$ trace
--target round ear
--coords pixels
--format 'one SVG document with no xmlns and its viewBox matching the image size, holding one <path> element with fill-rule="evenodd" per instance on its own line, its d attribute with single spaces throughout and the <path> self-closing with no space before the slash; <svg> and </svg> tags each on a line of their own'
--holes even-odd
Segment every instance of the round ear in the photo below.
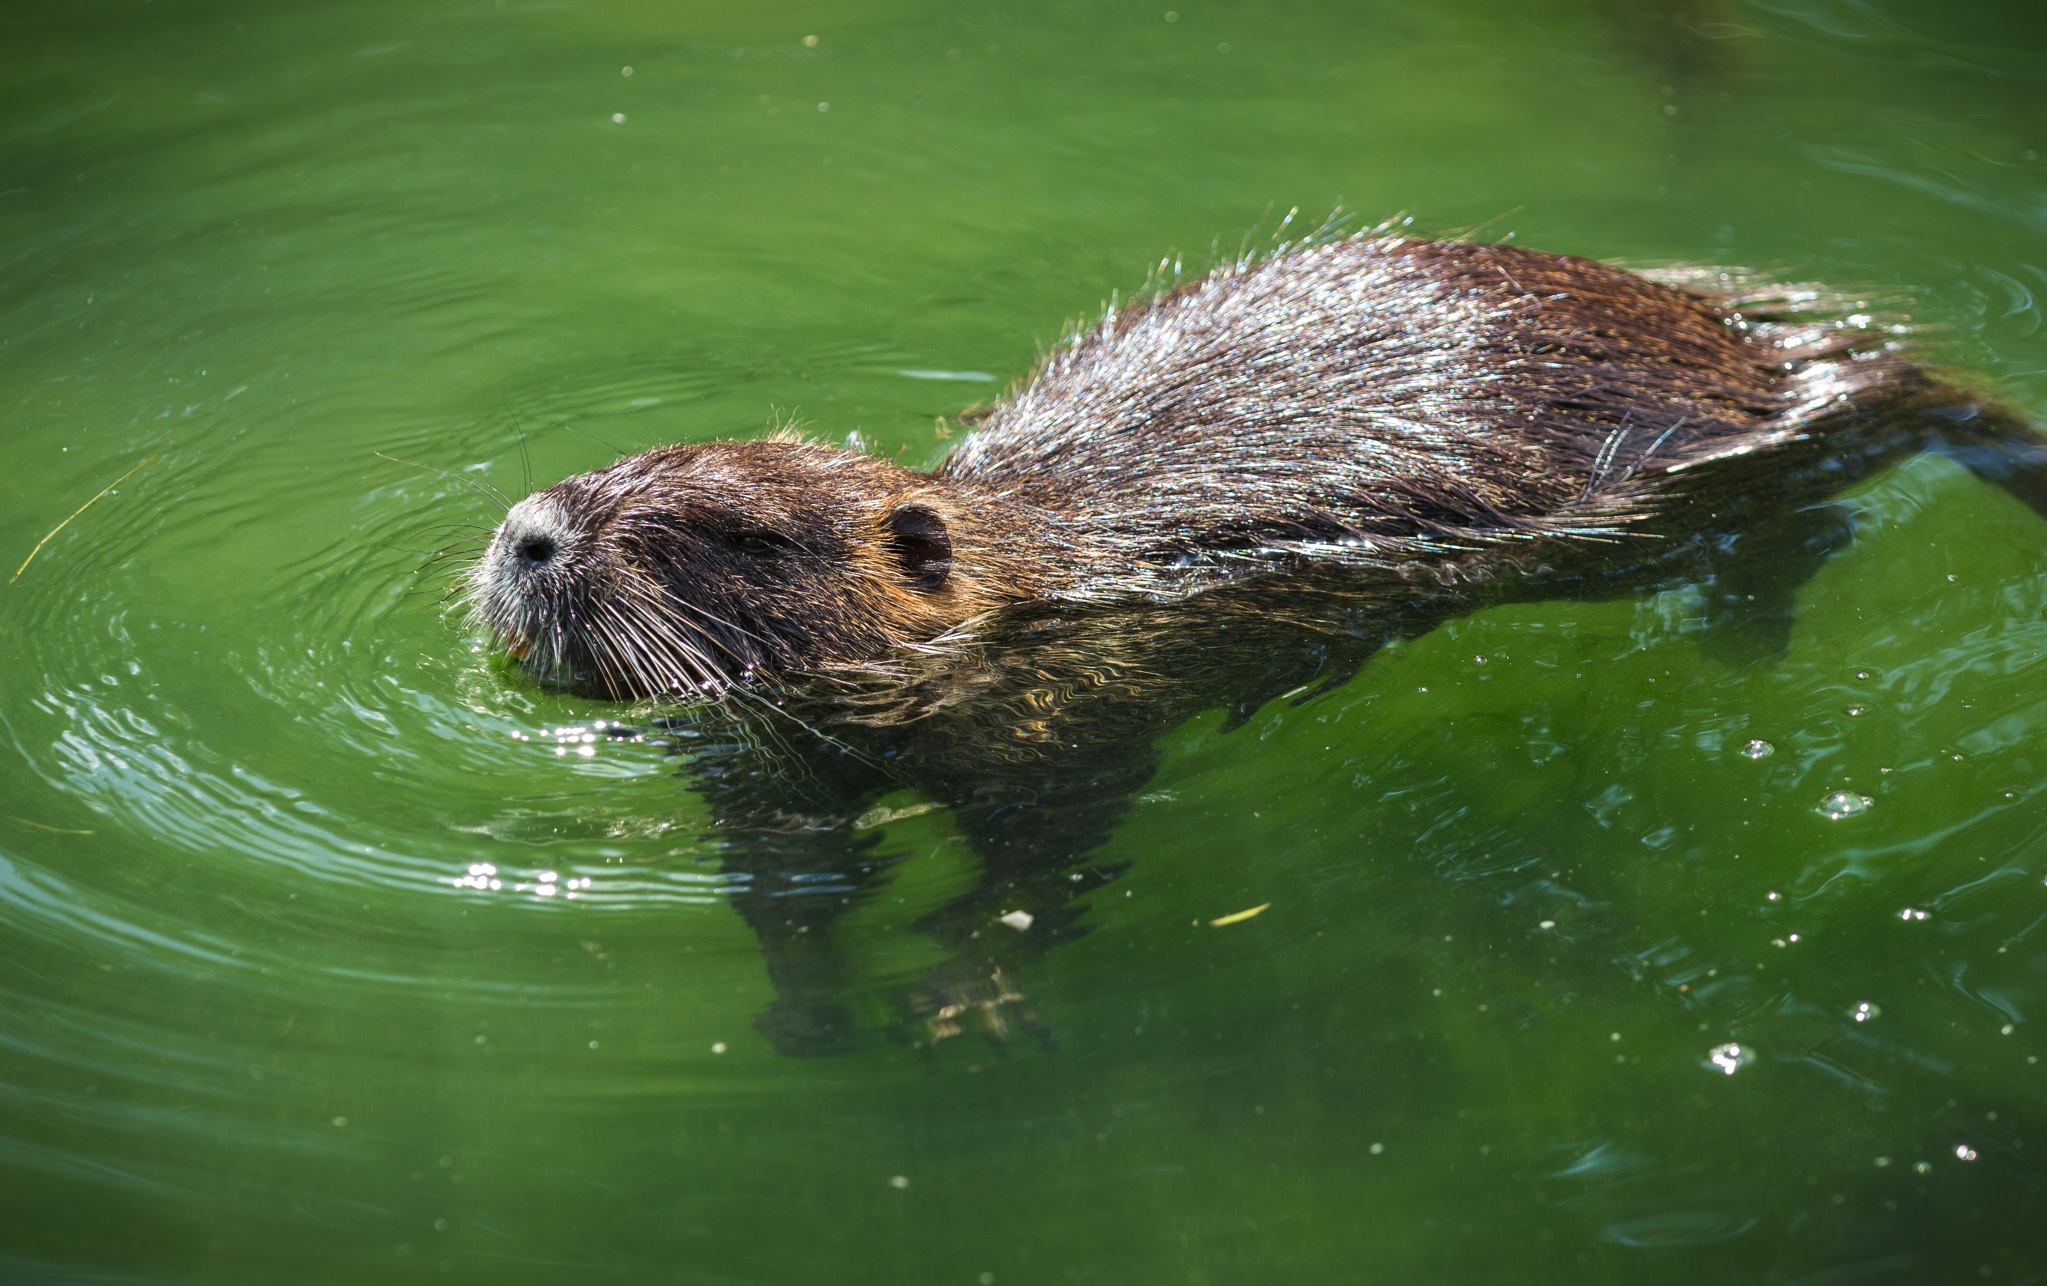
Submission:
<svg viewBox="0 0 2047 1286">
<path fill-rule="evenodd" d="M 907 580 L 922 592 L 933 592 L 944 586 L 951 572 L 952 546 L 945 522 L 936 512 L 920 504 L 910 503 L 895 507 L 883 522 L 889 534 L 883 544 Z"/>
</svg>

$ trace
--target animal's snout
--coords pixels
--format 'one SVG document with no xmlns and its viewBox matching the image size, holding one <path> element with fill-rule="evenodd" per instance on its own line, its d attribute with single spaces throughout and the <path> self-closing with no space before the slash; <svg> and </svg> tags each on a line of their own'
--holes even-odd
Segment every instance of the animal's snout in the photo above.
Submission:
<svg viewBox="0 0 2047 1286">
<path fill-rule="evenodd" d="M 554 557 L 559 548 L 559 542 L 550 535 L 539 533 L 528 533 L 518 537 L 513 544 L 513 555 L 521 564 L 536 568 L 544 565 Z"/>
<path fill-rule="evenodd" d="M 516 572 L 542 572 L 559 560 L 568 541 L 560 523 L 548 507 L 529 498 L 514 506 L 508 514 L 499 531 L 497 542 L 506 563 Z"/>
</svg>

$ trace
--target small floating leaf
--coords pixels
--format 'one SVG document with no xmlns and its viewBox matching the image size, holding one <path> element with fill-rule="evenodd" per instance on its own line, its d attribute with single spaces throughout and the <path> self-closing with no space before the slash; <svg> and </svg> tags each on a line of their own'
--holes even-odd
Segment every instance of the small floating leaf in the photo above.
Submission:
<svg viewBox="0 0 2047 1286">
<path fill-rule="evenodd" d="M 1267 909 L 1272 904 L 1266 903 L 1241 911 L 1214 919 L 1210 922 L 1212 927 L 1222 927 L 1248 920 L 1257 916 Z"/>
</svg>

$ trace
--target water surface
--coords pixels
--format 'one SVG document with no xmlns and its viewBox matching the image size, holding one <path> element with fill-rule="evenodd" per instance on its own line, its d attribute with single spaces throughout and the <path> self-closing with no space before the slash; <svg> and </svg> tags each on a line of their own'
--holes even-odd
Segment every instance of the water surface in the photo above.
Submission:
<svg viewBox="0 0 2047 1286">
<path fill-rule="evenodd" d="M 2047 30 L 2032 5 L 1859 0 L 1423 6 L 745 6 L 497 3 L 306 5 L 92 1 L 0 15 L 0 551 L 10 572 L 67 514 L 126 477 L 38 550 L 0 600 L 0 1274 L 12 1281 L 1784 1282 L 2047 1280 L 2043 1043 L 2029 1021 L 2047 999 L 2046 533 L 2035 516 L 1941 460 L 1916 460 L 1849 493 L 1857 539 L 1804 588 L 1789 651 L 1742 669 L 1702 647 L 1699 593 L 1495 608 L 1386 651 L 1337 691 L 1267 706 L 1234 732 L 1214 710 L 1164 737 L 1159 771 L 1090 864 L 1120 874 L 1085 899 L 1087 935 L 1047 953 L 1021 983 L 1055 1043 L 925 1042 L 899 1001 L 944 955 L 914 924 L 973 881 L 956 819 L 906 793 L 866 828 L 890 876 L 849 918 L 861 1039 L 836 1058 L 785 1058 L 754 1029 L 772 987 L 708 846 L 706 809 L 661 743 L 583 735 L 620 711 L 533 689 L 443 609 L 444 549 L 502 512 L 492 499 L 657 443 L 756 433 L 790 422 L 920 464 L 943 455 L 945 418 L 993 395 L 1100 302 L 1344 210 L 1633 263 L 1736 263 L 1901 300 L 1941 361 L 2046 414 Z"/>
</svg>

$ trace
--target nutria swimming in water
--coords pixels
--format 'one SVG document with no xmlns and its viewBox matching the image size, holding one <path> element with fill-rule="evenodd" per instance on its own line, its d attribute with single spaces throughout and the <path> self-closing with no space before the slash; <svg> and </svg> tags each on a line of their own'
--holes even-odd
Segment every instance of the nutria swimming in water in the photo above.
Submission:
<svg viewBox="0 0 2047 1286">
<path fill-rule="evenodd" d="M 1026 1011 L 1018 985 L 1031 953 L 1084 930 L 1078 898 L 1119 873 L 1086 861 L 1152 774 L 1159 736 L 1218 704 L 1238 723 L 1268 701 L 1340 685 L 1383 646 L 1494 602 L 1701 586 L 1715 648 L 1737 665 L 1783 651 L 1795 591 L 1853 532 L 1827 496 L 1912 451 L 1941 450 L 2047 515 L 2047 450 L 2017 418 L 1905 361 L 1896 329 L 1814 292 L 1761 288 L 1712 272 L 1655 280 L 1590 261 L 1495 245 L 1406 239 L 1380 231 L 1237 264 L 1109 315 L 1066 345 L 931 473 L 791 438 L 665 447 L 550 486 L 513 507 L 469 581 L 476 612 L 537 675 L 584 693 L 611 698 L 716 694 L 667 726 L 711 804 L 735 905 L 760 934 L 778 997 L 760 1027 L 785 1053 L 830 1053 L 853 1040 L 848 966 L 831 930 L 846 908 L 886 878 L 861 819 L 877 798 L 908 788 L 949 809 L 983 861 L 981 884 L 919 923 L 959 953 L 914 1000 L 937 1038 L 977 1011 L 993 1032 Z"/>
<path fill-rule="evenodd" d="M 1867 316 L 1799 317 L 1800 298 L 1734 299 L 1711 274 L 1679 287 L 1582 259 L 1496 245 L 1367 234 L 1228 266 L 1196 283 L 1111 314 L 1063 349 L 930 474 L 790 438 L 663 447 L 556 484 L 512 508 L 471 580 L 478 613 L 539 674 L 598 696 L 637 697 L 702 691 L 743 676 L 873 660 L 1014 602 L 1176 598 L 1252 573 L 1320 565 L 1467 580 L 1625 540 L 1683 502 L 1690 475 L 1815 439 L 1872 414 L 1959 398 L 1890 351 L 1894 337 Z"/>
</svg>

